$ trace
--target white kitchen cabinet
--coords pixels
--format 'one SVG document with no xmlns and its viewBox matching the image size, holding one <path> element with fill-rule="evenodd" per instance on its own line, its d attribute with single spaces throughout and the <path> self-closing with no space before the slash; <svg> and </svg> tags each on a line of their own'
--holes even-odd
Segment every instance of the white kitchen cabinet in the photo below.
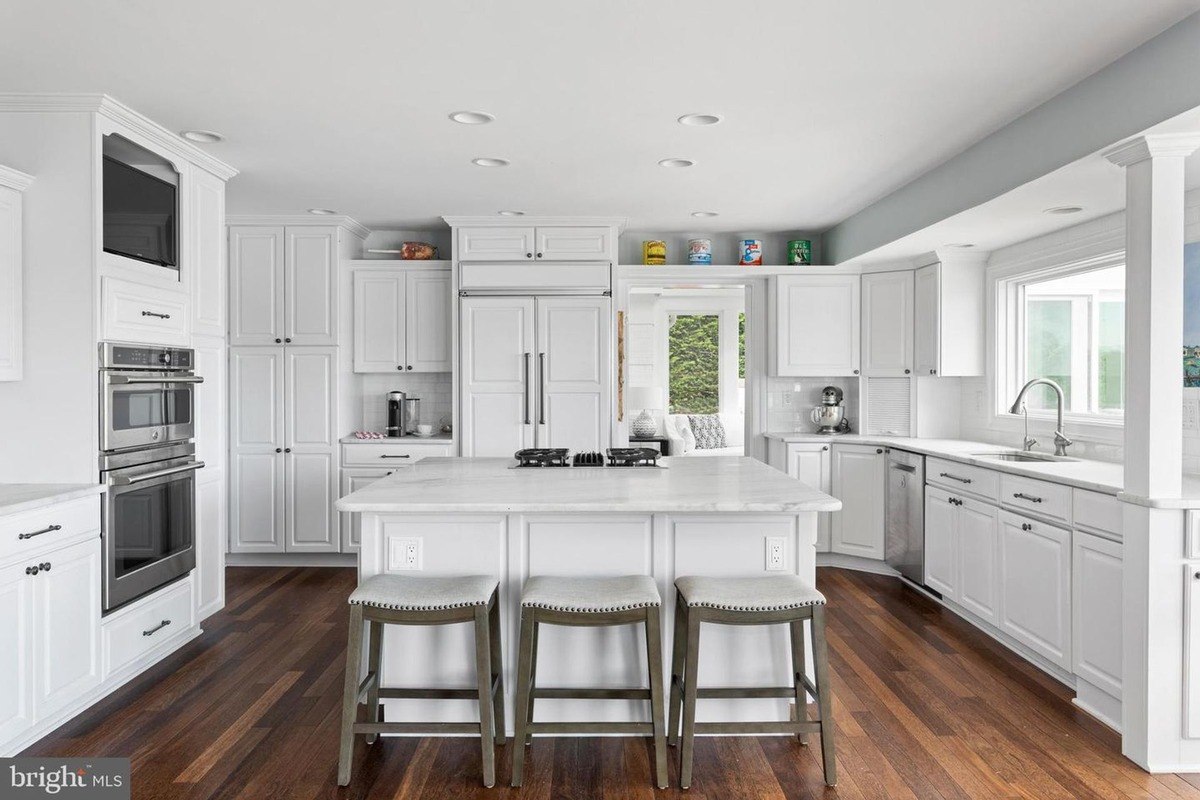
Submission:
<svg viewBox="0 0 1200 800">
<path fill-rule="evenodd" d="M 832 460 L 831 445 L 824 443 L 788 443 L 786 449 L 786 471 L 788 475 L 826 493 L 832 493 Z M 818 518 L 817 552 L 829 552 L 831 545 L 832 514 L 822 513 Z"/>
<path fill-rule="evenodd" d="M 1000 630 L 1064 670 L 1071 670 L 1071 531 L 1006 511 L 1000 511 Z"/>
<path fill-rule="evenodd" d="M 32 177 L 0 165 L 0 381 L 22 380 L 23 370 L 23 192 L 32 182 Z M 4 739 L 1 727 L 0 739 Z"/>
<path fill-rule="evenodd" d="M 1077 530 L 1073 535 L 1072 562 L 1072 637 L 1073 673 L 1117 699 L 1122 697 L 1123 619 L 1123 549 L 1121 543 Z"/>
<path fill-rule="evenodd" d="M 197 480 L 196 487 L 195 514 L 197 534 L 196 539 L 195 601 L 196 619 L 202 620 L 224 607 L 224 589 L 225 555 L 228 539 L 227 483 L 223 472 L 216 480 Z"/>
<path fill-rule="evenodd" d="M 469 297 L 462 300 L 460 307 L 461 342 L 460 377 L 462 401 L 460 415 L 462 454 L 467 457 L 510 456 L 517 450 L 534 446 L 535 437 L 533 392 L 535 377 L 535 300 L 531 297 Z"/>
<path fill-rule="evenodd" d="M 915 371 L 916 375 L 953 377 L 980 376 L 984 374 L 984 274 L 985 260 L 972 258 L 950 263 L 944 261 L 926 265 L 916 270 L 914 287 L 915 353 Z"/>
<path fill-rule="evenodd" d="M 517 226 L 463 226 L 455 228 L 458 244 L 457 257 L 459 261 L 521 261 L 526 260 L 559 261 L 613 261 L 613 230 L 607 226 L 541 226 L 537 227 Z"/>
<path fill-rule="evenodd" d="M 359 373 L 404 371 L 417 372 L 448 372 L 451 368 L 451 326 L 452 306 L 450 273 L 443 270 L 381 270 L 361 269 L 354 272 L 354 371 Z"/>
<path fill-rule="evenodd" d="M 882 560 L 884 556 L 884 505 L 886 481 L 886 459 L 883 449 L 875 446 L 834 444 L 832 452 L 832 494 L 843 502 L 843 509 L 832 516 L 831 552 Z"/>
<path fill-rule="evenodd" d="M 814 275 L 810 276 L 782 276 L 775 279 L 770 308 L 769 363 L 775 376 L 848 376 L 860 374 L 860 280 L 858 275 Z"/>
<path fill-rule="evenodd" d="M 337 515 L 334 506 L 338 482 L 335 455 L 331 452 L 291 452 L 284 455 L 285 496 L 285 552 L 339 552 Z"/>
<path fill-rule="evenodd" d="M 341 496 L 343 497 L 373 483 L 383 477 L 392 474 L 393 470 L 365 469 L 352 469 L 342 469 L 341 476 Z M 361 544 L 360 527 L 360 514 L 342 513 L 340 523 L 341 551 L 345 553 L 358 553 Z"/>
<path fill-rule="evenodd" d="M 534 258 L 535 242 L 535 229 L 531 227 L 458 227 L 456 231 L 458 246 L 457 255 L 458 261 L 516 261 Z"/>
<path fill-rule="evenodd" d="M 863 274 L 862 279 L 862 374 L 874 377 L 903 377 L 911 374 L 914 364 L 914 317 L 913 313 L 914 295 L 914 276 L 911 270 Z"/>
<path fill-rule="evenodd" d="M 224 338 L 226 334 L 226 313 L 228 305 L 226 257 L 225 212 L 225 181 L 199 168 L 193 167 L 189 173 L 189 192 L 193 225 L 189 234 L 190 274 L 190 286 L 192 298 L 192 334 Z"/>
<path fill-rule="evenodd" d="M 610 347 L 610 300 L 605 297 L 538 297 L 536 301 L 536 419 L 537 423 L 536 446 L 566 448 L 574 452 L 602 452 L 610 445 L 609 376 L 611 368 Z"/>
<path fill-rule="evenodd" d="M 975 615 L 992 624 L 999 623 L 999 543 L 998 508 L 969 498 L 963 498 L 956 511 L 956 522 L 958 557 L 957 567 L 959 587 L 957 602 Z"/>
<path fill-rule="evenodd" d="M 33 724 L 34 623 L 33 614 L 33 583 L 35 578 L 26 572 L 29 563 L 18 562 L 0 568 L 0 684 L 5 688 L 0 693 L 0 742 L 11 740 Z"/>
<path fill-rule="evenodd" d="M 537 227 L 535 233 L 535 259 L 550 261 L 610 261 L 612 257 L 612 232 L 608 226 L 555 226 L 553 227 Z"/>
<path fill-rule="evenodd" d="M 99 623 L 101 615 L 101 546 L 99 537 L 64 548 L 46 552 L 35 559 L 41 570 L 33 578 L 34 713 L 36 718 L 43 719 L 70 705 L 100 682 Z"/>
<path fill-rule="evenodd" d="M 959 561 L 957 527 L 957 506 L 958 498 L 939 488 L 927 485 L 925 505 L 924 584 L 942 594 L 945 599 L 957 602 L 959 593 Z"/>
<path fill-rule="evenodd" d="M 190 342 L 190 298 L 186 292 L 105 276 L 101 282 L 101 309 L 102 339 L 110 341 L 134 342 L 150 344 L 187 346 Z"/>
<path fill-rule="evenodd" d="M 339 239 L 340 231 L 337 227 L 307 226 L 271 227 L 231 226 L 229 237 L 230 325 L 230 344 L 235 346 L 282 344 L 307 345 L 337 345 Z"/>
</svg>

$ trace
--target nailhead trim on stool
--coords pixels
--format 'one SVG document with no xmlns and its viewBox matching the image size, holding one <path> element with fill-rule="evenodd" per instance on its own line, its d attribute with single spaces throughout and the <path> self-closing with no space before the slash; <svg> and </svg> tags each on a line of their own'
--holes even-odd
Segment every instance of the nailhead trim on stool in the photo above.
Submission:
<svg viewBox="0 0 1200 800">
<path fill-rule="evenodd" d="M 690 607 L 707 607 L 735 611 L 766 611 L 796 608 L 812 605 L 825 604 L 826 600 L 823 594 L 796 575 L 773 575 L 760 577 L 723 577 L 689 576 L 679 578 L 674 585 Z"/>
</svg>

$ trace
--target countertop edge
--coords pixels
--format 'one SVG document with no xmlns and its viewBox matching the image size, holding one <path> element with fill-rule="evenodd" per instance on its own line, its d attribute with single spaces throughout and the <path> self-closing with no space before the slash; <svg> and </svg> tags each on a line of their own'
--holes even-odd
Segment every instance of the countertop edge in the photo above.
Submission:
<svg viewBox="0 0 1200 800">
<path fill-rule="evenodd" d="M 352 433 L 338 439 L 340 444 L 390 445 L 453 445 L 455 441 L 453 435 L 437 435 L 429 437 L 408 436 L 400 437 L 390 437 L 367 439 L 356 438 Z"/>
<path fill-rule="evenodd" d="M 106 490 L 106 486 L 102 484 L 84 484 L 37 498 L 7 503 L 0 501 L 0 516 L 5 516 L 40 509 L 60 503 L 100 494 Z M 20 486 L 31 486 L 36 484 L 8 484 Z M 4 486 L 0 483 L 0 496 Z"/>
<path fill-rule="evenodd" d="M 488 513 L 514 514 L 527 513 L 561 513 L 578 512 L 624 514 L 719 513 L 745 513 L 790 514 L 839 511 L 843 504 L 834 499 L 809 501 L 783 505 L 755 503 L 739 504 L 719 504 L 704 506 L 674 506 L 658 504 L 648 505 L 638 504 L 615 506 L 596 504 L 557 504 L 553 503 L 506 505 L 491 503 L 471 504 L 467 502 L 451 510 L 442 504 L 402 503 L 344 503 L 339 500 L 335 505 L 338 511 L 352 513 L 434 513 L 457 514 Z"/>
</svg>

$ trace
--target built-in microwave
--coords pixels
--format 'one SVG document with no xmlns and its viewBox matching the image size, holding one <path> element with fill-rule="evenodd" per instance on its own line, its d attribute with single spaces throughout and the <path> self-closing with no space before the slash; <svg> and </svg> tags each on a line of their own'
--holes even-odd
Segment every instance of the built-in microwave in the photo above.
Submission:
<svg viewBox="0 0 1200 800">
<path fill-rule="evenodd" d="M 195 437 L 195 386 L 204 380 L 193 373 L 194 353 L 191 349 L 126 344 L 107 342 L 101 345 L 100 370 L 100 450 L 107 452 L 186 441 Z"/>
</svg>

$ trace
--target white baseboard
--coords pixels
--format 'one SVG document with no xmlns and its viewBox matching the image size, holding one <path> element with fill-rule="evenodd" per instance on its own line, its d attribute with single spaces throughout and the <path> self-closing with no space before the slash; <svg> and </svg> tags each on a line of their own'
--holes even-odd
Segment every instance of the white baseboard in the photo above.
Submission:
<svg viewBox="0 0 1200 800">
<path fill-rule="evenodd" d="M 351 553 L 228 553 L 225 557 L 225 567 L 357 567 L 357 554 Z"/>
<path fill-rule="evenodd" d="M 1076 678 L 1076 697 L 1072 702 L 1076 706 L 1120 734 L 1122 728 L 1122 701 L 1110 695 L 1082 678 Z"/>
</svg>

